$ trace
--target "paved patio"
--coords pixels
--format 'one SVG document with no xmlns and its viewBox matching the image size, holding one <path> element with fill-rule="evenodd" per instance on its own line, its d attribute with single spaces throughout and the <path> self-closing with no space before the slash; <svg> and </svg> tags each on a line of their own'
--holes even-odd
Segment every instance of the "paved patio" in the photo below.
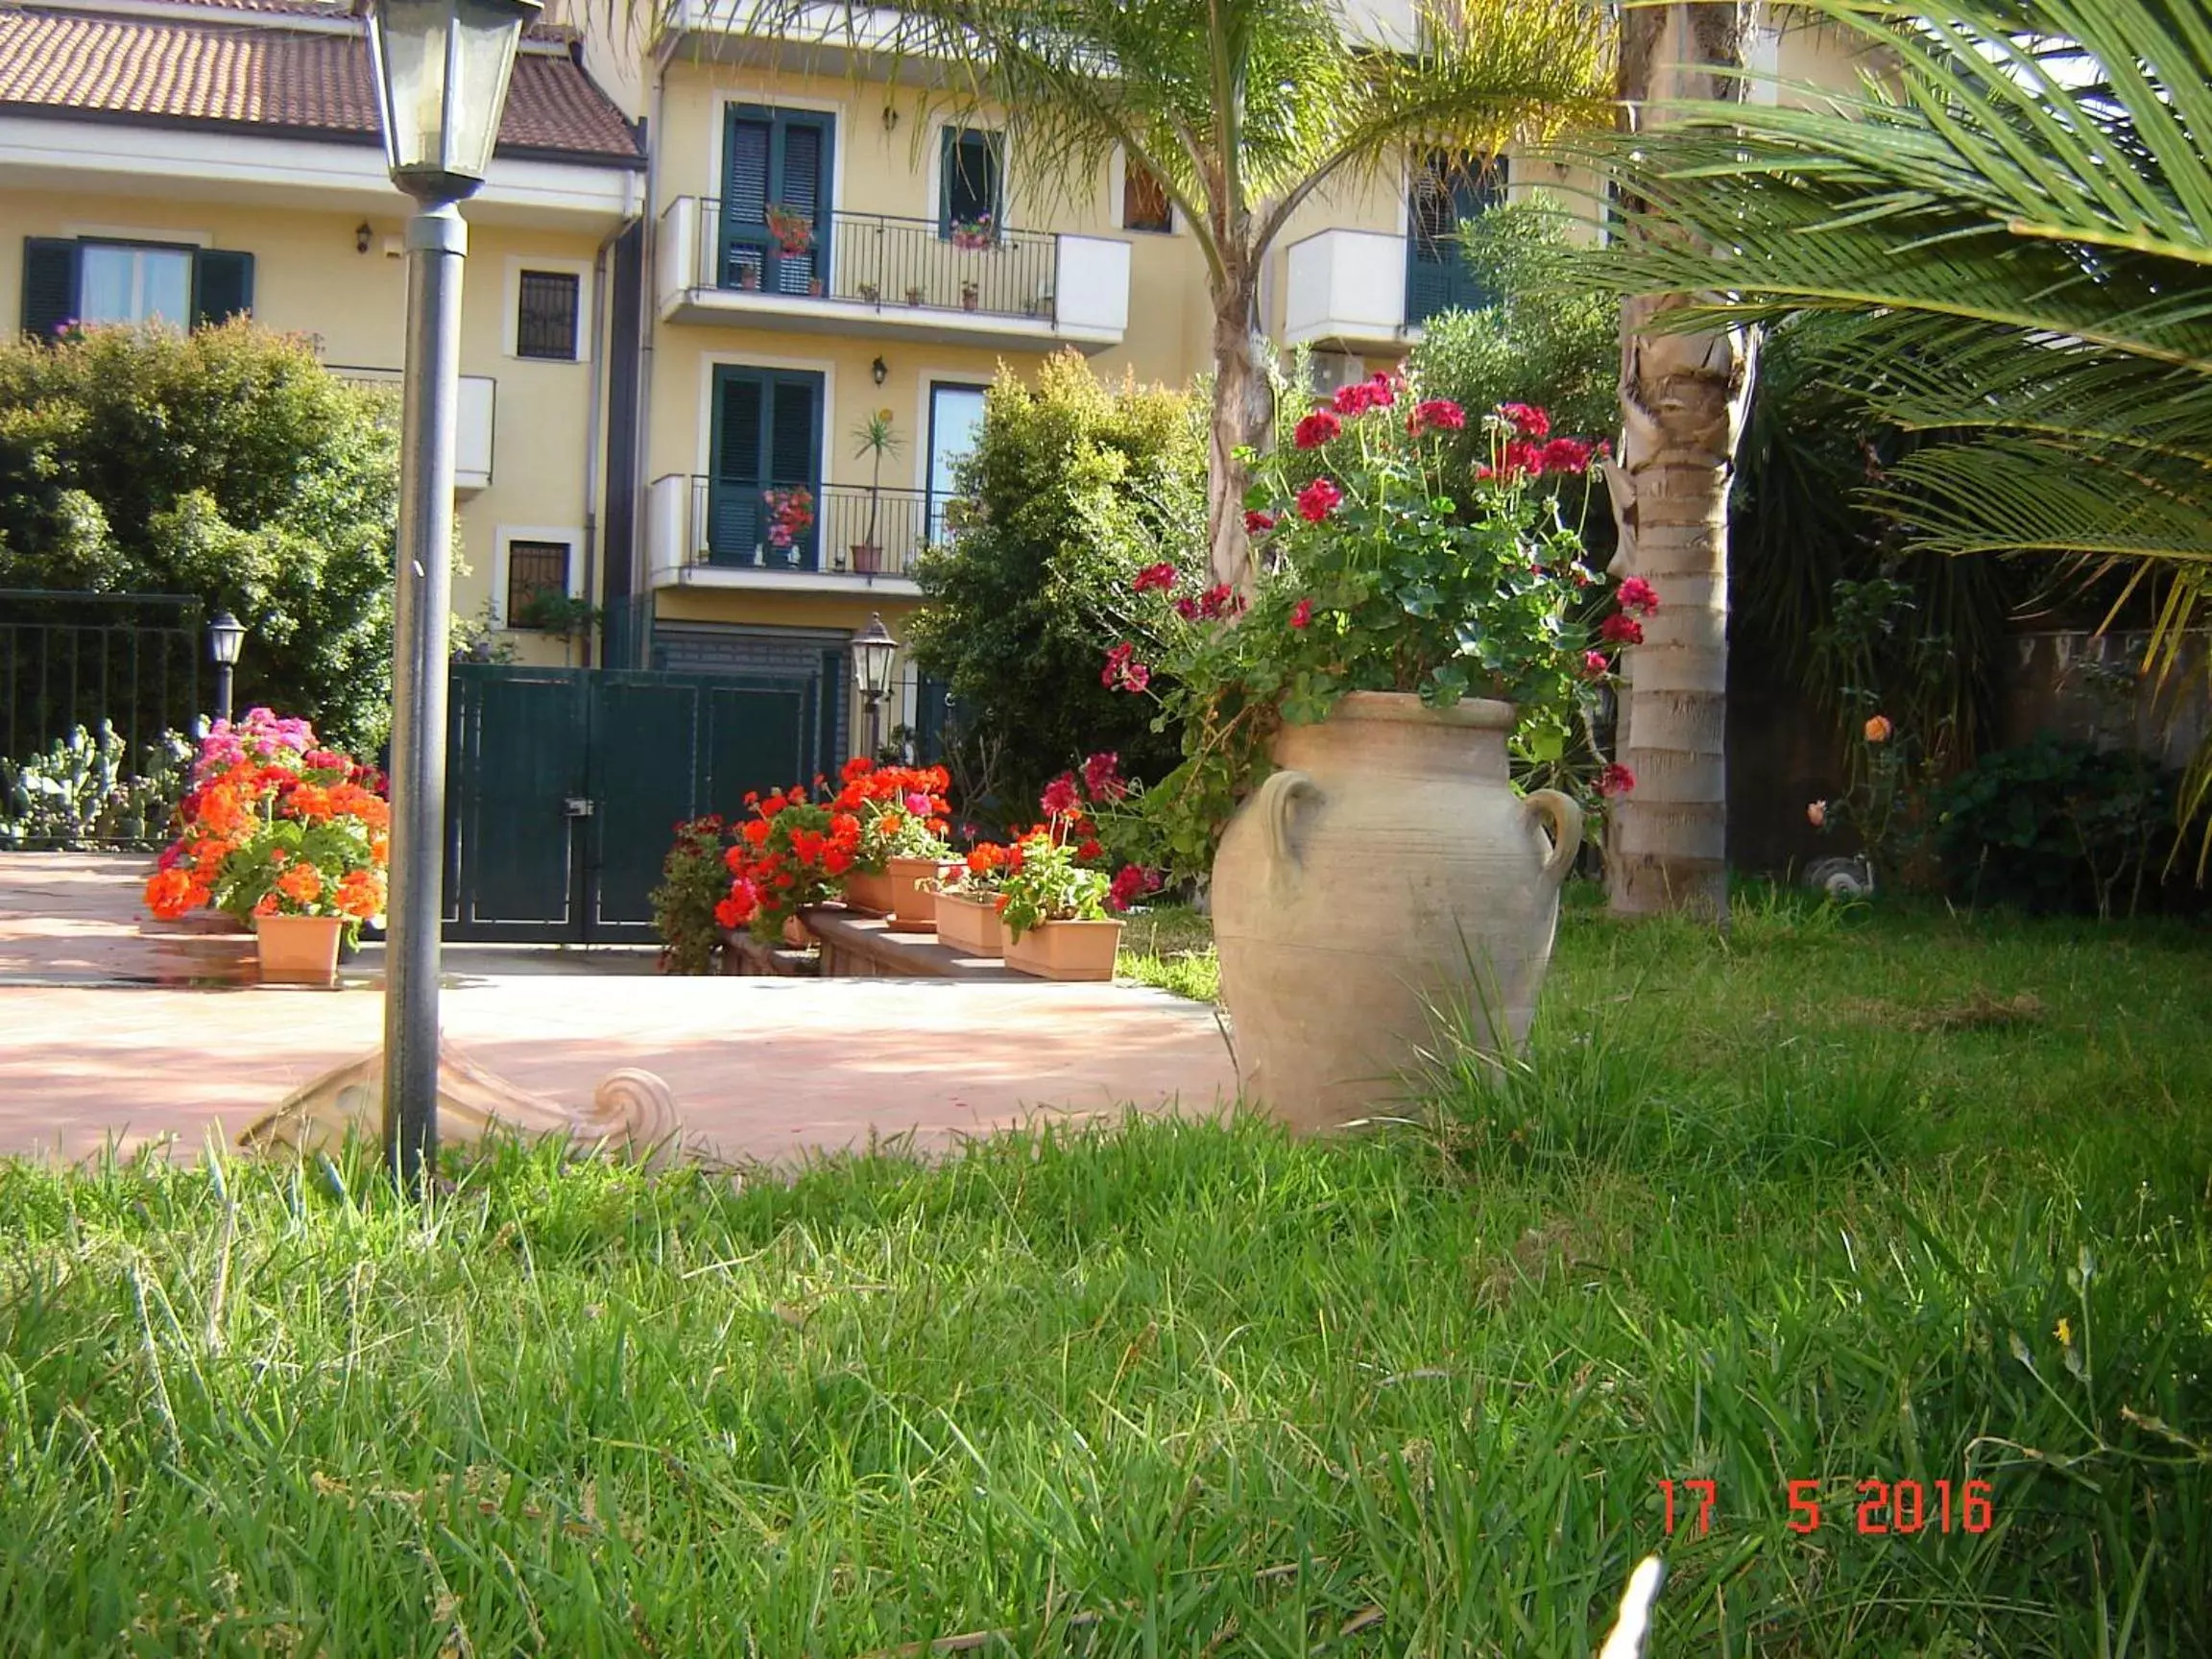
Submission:
<svg viewBox="0 0 2212 1659">
<path fill-rule="evenodd" d="M 1082 1119 L 1138 1109 L 1215 1112 L 1234 1096 L 1234 1070 L 1213 1009 L 1131 986 L 977 985 L 913 979 L 648 978 L 641 953 L 449 948 L 443 1020 L 447 1040 L 477 1064 L 566 1105 L 583 1106 L 607 1071 L 633 1066 L 659 1073 L 672 1087 L 687 1136 L 725 1159 L 780 1161 L 908 1135 L 924 1150 L 1044 1116 Z M 101 855 L 0 854 L 0 1152 L 82 1158 L 111 1142 L 126 1150 L 168 1138 L 194 1153 L 211 1133 L 230 1140 L 305 1081 L 377 1046 L 383 1007 L 372 951 L 331 991 L 251 986 L 251 940 L 146 924 L 136 902 L 147 861 Z"/>
</svg>

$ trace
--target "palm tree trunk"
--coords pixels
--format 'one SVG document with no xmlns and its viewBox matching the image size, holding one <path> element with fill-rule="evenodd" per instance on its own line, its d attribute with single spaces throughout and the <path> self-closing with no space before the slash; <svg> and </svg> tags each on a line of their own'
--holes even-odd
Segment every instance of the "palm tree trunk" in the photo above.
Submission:
<svg viewBox="0 0 2212 1659">
<path fill-rule="evenodd" d="M 1686 296 L 1647 296 L 1624 301 L 1622 319 L 1622 440 L 1605 474 L 1620 532 L 1619 571 L 1647 580 L 1660 595 L 1660 610 L 1645 622 L 1645 642 L 1624 651 L 1617 758 L 1635 775 L 1634 788 L 1618 799 L 1606 849 L 1608 897 L 1617 913 L 1684 910 L 1726 921 L 1725 757 L 1728 506 L 1736 451 L 1754 381 L 1755 347 L 1747 329 L 1683 333 L 1653 330 L 1655 319 L 1689 302 Z M 1743 66 L 1753 22 L 1751 4 L 1695 1 L 1623 12 L 1619 91 L 1630 121 L 1653 99 L 1737 97 L 1742 85 L 1712 71 Z"/>
<path fill-rule="evenodd" d="M 1244 528 L 1244 501 L 1251 475 L 1237 451 L 1262 444 L 1272 413 L 1270 387 L 1253 353 L 1251 318 L 1255 297 L 1254 283 L 1238 276 L 1216 292 L 1213 346 L 1214 375 L 1208 480 L 1208 557 L 1214 582 L 1249 590 L 1249 541 Z"/>
</svg>

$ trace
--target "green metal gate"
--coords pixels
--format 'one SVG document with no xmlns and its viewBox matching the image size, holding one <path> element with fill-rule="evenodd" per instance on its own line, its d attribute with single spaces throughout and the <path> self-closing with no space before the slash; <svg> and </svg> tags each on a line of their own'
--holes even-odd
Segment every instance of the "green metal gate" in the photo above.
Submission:
<svg viewBox="0 0 2212 1659">
<path fill-rule="evenodd" d="M 444 934 L 449 941 L 651 943 L 649 892 L 657 885 L 675 822 L 708 812 L 735 813 L 746 791 L 766 790 L 832 770 L 826 705 L 835 681 L 456 663 L 451 680 Z"/>
</svg>

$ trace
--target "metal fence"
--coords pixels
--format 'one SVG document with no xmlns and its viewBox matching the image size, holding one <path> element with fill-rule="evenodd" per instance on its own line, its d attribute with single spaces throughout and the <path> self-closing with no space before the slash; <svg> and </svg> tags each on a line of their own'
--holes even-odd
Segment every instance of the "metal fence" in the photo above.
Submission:
<svg viewBox="0 0 2212 1659">
<path fill-rule="evenodd" d="M 705 552 L 705 563 L 713 566 L 870 576 L 907 577 L 915 554 L 925 545 L 932 515 L 927 493 L 913 489 L 832 484 L 808 488 L 812 523 L 781 548 L 770 541 L 771 517 L 767 492 L 751 485 L 725 484 L 698 474 L 690 478 L 692 532 L 685 544 Z M 939 501 L 936 515 L 941 520 L 944 503 Z"/>
<path fill-rule="evenodd" d="M 186 731 L 205 709 L 203 684 L 206 650 L 202 601 L 198 597 L 161 594 L 112 594 L 37 589 L 0 589 L 0 756 L 21 758 L 65 737 L 79 726 L 95 731 L 104 720 L 111 724 L 134 756 L 168 731 Z"/>
</svg>

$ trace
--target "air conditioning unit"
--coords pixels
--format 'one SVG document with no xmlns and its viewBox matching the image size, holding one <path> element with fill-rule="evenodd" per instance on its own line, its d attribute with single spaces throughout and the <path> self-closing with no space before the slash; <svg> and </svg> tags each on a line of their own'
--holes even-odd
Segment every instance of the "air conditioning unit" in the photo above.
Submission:
<svg viewBox="0 0 2212 1659">
<path fill-rule="evenodd" d="M 1326 397 L 1346 386 L 1360 383 L 1368 377 L 1364 360 L 1358 356 L 1335 351 L 1313 351 L 1310 357 L 1315 393 Z"/>
</svg>

